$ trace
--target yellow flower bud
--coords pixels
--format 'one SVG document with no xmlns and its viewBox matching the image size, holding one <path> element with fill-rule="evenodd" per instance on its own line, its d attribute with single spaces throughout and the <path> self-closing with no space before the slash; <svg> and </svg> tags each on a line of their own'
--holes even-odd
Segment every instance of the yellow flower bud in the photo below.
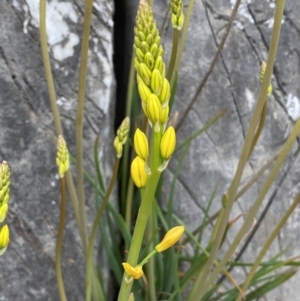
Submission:
<svg viewBox="0 0 300 301">
<path fill-rule="evenodd" d="M 151 81 L 150 85 L 153 92 L 157 95 L 159 95 L 160 94 L 163 82 L 163 79 L 161 74 L 159 70 L 157 69 L 152 70 Z"/>
<path fill-rule="evenodd" d="M 154 124 L 160 120 L 161 105 L 159 100 L 157 96 L 154 94 L 150 94 L 150 95 L 147 100 L 146 107 L 147 105 L 147 116 L 150 121 Z"/>
<path fill-rule="evenodd" d="M 153 44 L 153 40 L 154 40 L 153 36 L 150 32 L 150 35 L 149 33 L 146 39 L 146 41 L 148 45 L 152 45 Z"/>
<path fill-rule="evenodd" d="M 117 158 L 121 158 L 122 156 L 123 149 L 123 145 L 120 141 L 118 136 L 116 136 L 114 140 L 114 146 L 116 153 Z"/>
<path fill-rule="evenodd" d="M 167 106 L 161 110 L 160 119 L 160 123 L 164 124 L 165 123 L 167 122 L 169 114 L 169 106 Z"/>
<path fill-rule="evenodd" d="M 142 79 L 138 80 L 138 88 L 139 94 L 142 100 L 142 101 L 146 103 L 149 96 L 152 92 L 151 91 L 147 85 L 146 85 Z"/>
<path fill-rule="evenodd" d="M 126 143 L 128 136 L 128 135 L 130 128 L 130 119 L 127 115 L 127 117 L 125 117 L 118 129 L 117 131 L 117 135 L 119 139 L 120 142 L 124 145 Z"/>
<path fill-rule="evenodd" d="M 157 252 L 162 252 L 164 251 L 175 244 L 175 243 L 179 241 L 179 240 L 182 236 L 184 232 L 184 227 L 182 226 L 178 226 L 174 227 L 167 232 L 163 239 L 155 248 Z"/>
<path fill-rule="evenodd" d="M 259 78 L 261 84 L 263 81 L 264 76 L 266 68 L 266 63 L 264 60 L 261 64 L 260 73 L 260 75 Z M 269 97 L 272 93 L 272 89 L 273 90 L 271 82 L 268 87 L 267 94 Z"/>
<path fill-rule="evenodd" d="M 0 206 L 8 203 L 10 190 L 10 169 L 8 163 L 5 161 L 3 161 L 0 165 Z"/>
<path fill-rule="evenodd" d="M 57 141 L 57 152 L 56 163 L 58 167 L 59 171 L 59 174 L 60 178 L 63 178 L 66 172 L 68 171 L 70 163 L 69 162 L 69 154 L 66 143 L 62 135 L 59 135 Z"/>
<path fill-rule="evenodd" d="M 150 49 L 150 48 L 148 44 L 146 41 L 143 41 L 141 44 L 141 48 L 144 53 L 148 52 Z"/>
<path fill-rule="evenodd" d="M 160 149 L 161 154 L 162 158 L 167 159 L 169 159 L 172 155 L 175 149 L 176 141 L 176 135 L 174 127 L 170 126 L 168 128 L 163 135 L 161 140 Z"/>
<path fill-rule="evenodd" d="M 148 176 L 145 170 L 145 161 L 141 158 L 138 156 L 132 161 L 131 168 L 131 174 L 133 181 L 138 188 L 142 188 L 145 187 L 147 180 Z"/>
<path fill-rule="evenodd" d="M 159 95 L 159 98 L 163 108 L 168 105 L 168 102 L 170 98 L 171 93 L 170 92 L 170 86 L 169 82 L 165 77 L 163 80 L 162 87 L 161 91 Z"/>
<path fill-rule="evenodd" d="M 137 129 L 134 136 L 134 145 L 135 151 L 139 157 L 145 160 L 148 158 L 149 154 L 148 141 L 146 135 L 139 129 Z"/>
<path fill-rule="evenodd" d="M 139 62 L 139 63 L 143 63 L 144 61 L 144 53 L 138 48 L 136 48 L 135 51 L 136 56 Z"/>
<path fill-rule="evenodd" d="M 151 52 L 147 52 L 144 57 L 144 61 L 147 66 L 150 70 L 152 70 L 154 65 L 154 60 L 155 62 L 153 55 L 152 56 Z"/>
<path fill-rule="evenodd" d="M 4 225 L 0 230 L 0 255 L 2 255 L 5 251 L 8 245 L 9 241 L 9 230 L 8 225 Z"/>
<path fill-rule="evenodd" d="M 184 22 L 184 15 L 185 14 L 181 13 L 177 21 L 177 29 L 180 31 L 182 29 Z"/>
<path fill-rule="evenodd" d="M 0 223 L 2 223 L 5 219 L 7 215 L 8 210 L 8 206 L 6 202 L 5 204 L 3 204 L 0 208 Z"/>
<path fill-rule="evenodd" d="M 160 70 L 159 71 L 162 77 L 164 77 L 165 73 L 165 65 L 163 61 L 162 56 L 158 56 L 155 61 L 154 69 Z"/>
<path fill-rule="evenodd" d="M 139 279 L 143 274 L 142 266 L 139 266 L 133 267 L 128 263 L 122 263 L 124 269 L 126 273 L 130 276 L 135 279 Z"/>
<path fill-rule="evenodd" d="M 157 56 L 158 51 L 158 47 L 157 44 L 153 44 L 150 49 L 150 51 L 154 58 L 158 57 Z"/>
<path fill-rule="evenodd" d="M 260 74 L 259 79 L 261 84 L 263 81 L 264 76 L 266 68 L 266 62 L 264 61 L 262 61 L 260 68 Z"/>
<path fill-rule="evenodd" d="M 147 64 L 141 63 L 139 65 L 139 74 L 143 80 L 144 80 L 145 84 L 149 86 L 150 85 L 151 77 L 151 70 L 145 65 Z"/>
</svg>

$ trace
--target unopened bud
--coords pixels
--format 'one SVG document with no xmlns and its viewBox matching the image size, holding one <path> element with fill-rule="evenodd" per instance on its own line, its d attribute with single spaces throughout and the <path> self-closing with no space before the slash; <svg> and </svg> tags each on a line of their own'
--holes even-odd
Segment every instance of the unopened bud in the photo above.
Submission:
<svg viewBox="0 0 300 301">
<path fill-rule="evenodd" d="M 62 135 L 59 135 L 57 141 L 57 152 L 56 163 L 58 167 L 59 171 L 59 177 L 62 178 L 63 178 L 65 174 L 68 170 L 70 165 L 69 158 L 69 152 L 65 141 Z"/>
<path fill-rule="evenodd" d="M 162 76 L 159 70 L 158 69 L 154 69 L 152 72 L 151 79 L 151 88 L 153 92 L 157 95 L 159 95 L 161 91 L 163 80 Z"/>
<path fill-rule="evenodd" d="M 6 202 L 5 205 L 4 203 L 1 207 L 0 205 L 0 223 L 2 223 L 6 218 L 8 210 L 8 206 Z"/>
<path fill-rule="evenodd" d="M 146 135 L 139 129 L 137 129 L 134 136 L 134 145 L 135 151 L 139 157 L 145 160 L 147 159 L 149 155 L 149 151 L 148 142 Z"/>
<path fill-rule="evenodd" d="M 142 63 L 140 63 L 139 66 L 139 74 L 143 80 L 144 80 L 145 84 L 149 86 L 150 85 L 151 77 L 151 71 L 147 66 L 146 64 Z"/>
<path fill-rule="evenodd" d="M 148 96 L 146 107 L 147 105 L 147 116 L 150 121 L 154 124 L 160 120 L 161 105 L 159 100 L 157 96 L 154 94 L 150 94 L 149 98 Z"/>
<path fill-rule="evenodd" d="M 162 252 L 174 245 L 175 243 L 179 241 L 179 240 L 182 236 L 184 232 L 184 227 L 182 226 L 177 226 L 175 227 L 174 227 L 167 232 L 163 239 L 155 248 L 157 252 Z"/>
<path fill-rule="evenodd" d="M 0 230 L 0 255 L 1 255 L 6 251 L 9 241 L 9 230 L 8 225 L 4 225 Z"/>
<path fill-rule="evenodd" d="M 171 93 L 170 92 L 170 86 L 169 82 L 165 77 L 163 80 L 162 87 L 161 91 L 159 95 L 159 99 L 161 103 L 162 107 L 163 108 L 168 105 L 168 104 L 170 97 Z"/>
<path fill-rule="evenodd" d="M 131 166 L 131 174 L 133 181 L 138 188 L 142 188 L 146 186 L 146 184 L 148 176 L 145 170 L 145 161 L 141 158 L 138 156 L 133 159 Z"/>
<path fill-rule="evenodd" d="M 148 98 L 152 92 L 151 91 L 148 86 L 147 86 L 143 80 L 138 80 L 138 91 L 141 98 L 144 103 L 146 103 L 148 99 Z"/>
<path fill-rule="evenodd" d="M 163 135 L 161 140 L 160 149 L 161 154 L 162 158 L 168 160 L 172 155 L 175 149 L 176 143 L 176 135 L 174 127 L 170 126 L 168 128 Z"/>
<path fill-rule="evenodd" d="M 152 54 L 150 53 L 152 52 L 147 52 L 144 57 L 144 61 L 147 66 L 150 70 L 152 70 L 154 65 L 154 58 Z"/>
</svg>

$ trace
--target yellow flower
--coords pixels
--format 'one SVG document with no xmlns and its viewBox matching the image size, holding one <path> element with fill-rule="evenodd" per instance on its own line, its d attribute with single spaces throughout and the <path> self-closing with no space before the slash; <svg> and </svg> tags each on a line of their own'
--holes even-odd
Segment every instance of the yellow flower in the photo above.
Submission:
<svg viewBox="0 0 300 301">
<path fill-rule="evenodd" d="M 146 135 L 139 129 L 137 129 L 134 136 L 134 145 L 135 151 L 139 157 L 145 160 L 147 159 L 149 155 L 149 151 L 148 142 Z"/>
<path fill-rule="evenodd" d="M 162 252 L 164 251 L 175 244 L 181 237 L 182 236 L 184 231 L 184 227 L 182 226 L 177 226 L 175 227 L 174 227 L 167 232 L 163 239 L 155 248 L 157 251 L 158 252 Z"/>
<path fill-rule="evenodd" d="M 162 158 L 167 159 L 169 159 L 172 155 L 175 149 L 176 143 L 176 136 L 174 127 L 170 126 L 165 132 L 162 137 L 161 143 L 160 146 L 160 150 Z"/>
<path fill-rule="evenodd" d="M 122 263 L 124 269 L 127 274 L 131 276 L 131 277 L 135 279 L 139 279 L 143 274 L 142 266 L 133 267 L 128 263 Z"/>
<path fill-rule="evenodd" d="M 69 168 L 69 154 L 66 143 L 62 135 L 59 135 L 57 142 L 57 153 L 56 162 L 58 166 L 60 179 L 61 178 L 63 178 L 65 173 L 66 173 Z"/>
<path fill-rule="evenodd" d="M 145 161 L 141 158 L 138 156 L 132 161 L 131 168 L 131 174 L 133 181 L 138 188 L 143 188 L 146 184 L 148 176 L 145 170 Z"/>
<path fill-rule="evenodd" d="M 9 241 L 9 230 L 8 225 L 4 225 L 0 230 L 0 255 L 2 255 L 5 251 L 8 245 Z"/>
</svg>

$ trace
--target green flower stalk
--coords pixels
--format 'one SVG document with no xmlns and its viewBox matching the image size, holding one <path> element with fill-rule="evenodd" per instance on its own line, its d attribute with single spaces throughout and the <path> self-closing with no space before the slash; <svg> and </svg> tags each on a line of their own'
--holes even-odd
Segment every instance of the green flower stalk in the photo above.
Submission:
<svg viewBox="0 0 300 301">
<path fill-rule="evenodd" d="M 9 241 L 9 230 L 8 225 L 4 225 L 0 230 L 0 255 L 1 255 L 6 251 Z"/>
<path fill-rule="evenodd" d="M 130 128 L 130 118 L 128 117 L 126 117 L 122 122 L 117 131 L 117 134 L 114 140 L 114 145 L 116 153 L 117 158 L 121 158 L 122 156 L 123 150 L 123 146 L 126 142 L 128 137 L 128 135 Z"/>
<path fill-rule="evenodd" d="M 131 176 L 134 183 L 138 188 L 142 188 L 141 194 L 142 200 L 136 222 L 128 255 L 127 262 L 124 267 L 126 272 L 124 273 L 118 300 L 121 301 L 128 301 L 132 284 L 132 280 L 133 276 L 142 277 L 142 266 L 144 262 L 137 264 L 148 218 L 151 211 L 155 193 L 163 168 L 162 163 L 167 162 L 161 154 L 160 146 L 169 116 L 170 83 L 165 76 L 165 64 L 163 60 L 163 49 L 151 8 L 145 0 L 141 0 L 139 6 L 136 20 L 134 44 L 135 57 L 134 66 L 137 73 L 137 79 L 138 89 L 141 99 L 141 105 L 144 113 L 147 118 L 149 123 L 153 130 L 151 133 L 151 143 L 148 151 L 148 141 L 145 134 L 141 134 L 138 129 L 134 138 L 134 145 L 137 155 L 134 159 L 131 165 Z M 166 151 L 164 146 L 165 156 L 171 156 L 174 150 L 169 145 Z M 154 249 L 152 253 L 147 256 L 146 260 L 158 252 Z M 175 145 L 174 140 L 175 130 L 171 141 Z M 148 167 L 145 160 L 150 163 Z M 132 278 L 128 280 L 128 274 Z"/>
<path fill-rule="evenodd" d="M 63 178 L 65 174 L 68 170 L 70 165 L 69 156 L 69 154 L 66 143 L 62 135 L 59 135 L 57 141 L 57 152 L 56 163 L 58 167 L 59 171 L 59 177 L 62 178 Z"/>
<path fill-rule="evenodd" d="M 171 18 L 172 27 L 175 29 L 181 30 L 184 22 L 184 15 L 182 12 L 183 7 L 183 3 L 182 0 L 171 0 L 170 2 Z"/>
</svg>

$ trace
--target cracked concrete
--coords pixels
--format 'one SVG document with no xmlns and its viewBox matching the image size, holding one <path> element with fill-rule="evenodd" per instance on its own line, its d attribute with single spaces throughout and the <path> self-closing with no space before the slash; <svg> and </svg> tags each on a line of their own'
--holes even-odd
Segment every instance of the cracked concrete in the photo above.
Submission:
<svg viewBox="0 0 300 301">
<path fill-rule="evenodd" d="M 0 156 L 10 164 L 12 176 L 10 208 L 7 221 L 11 231 L 11 239 L 9 247 L 5 255 L 0 257 L 0 300 L 12 301 L 33 300 L 53 301 L 59 299 L 56 282 L 54 264 L 54 252 L 60 205 L 59 188 L 55 158 L 56 147 L 54 138 L 55 133 L 45 78 L 39 42 L 37 1 L 25 0 L 6 0 L 0 2 L 0 122 L 1 126 L 0 137 L 1 145 Z M 106 158 L 104 165 L 104 176 L 107 180 L 112 171 L 113 156 L 112 144 L 114 117 L 114 93 L 115 87 L 112 62 L 113 1 L 107 1 L 101 6 L 102 0 L 94 2 L 102 7 L 102 18 L 96 8 L 93 9 L 92 26 L 92 37 L 98 40 L 91 43 L 87 81 L 87 100 L 85 104 L 86 119 L 84 123 L 84 144 L 85 168 L 89 173 L 94 174 L 93 156 L 93 145 L 96 137 L 101 132 L 101 140 L 106 142 L 99 146 L 100 156 Z M 71 1 L 55 1 L 48 2 L 48 36 L 50 57 L 65 138 L 73 155 L 75 151 L 75 124 L 80 46 L 79 40 L 82 30 L 82 12 L 84 1 L 77 1 L 77 6 Z M 68 203 L 66 229 L 64 235 L 63 258 L 63 266 L 66 290 L 69 300 L 84 300 L 84 264 L 78 231 L 75 224 L 71 206 Z M 94 202 L 93 189 L 86 182 L 87 218 L 90 227 L 94 214 Z"/>
</svg>

